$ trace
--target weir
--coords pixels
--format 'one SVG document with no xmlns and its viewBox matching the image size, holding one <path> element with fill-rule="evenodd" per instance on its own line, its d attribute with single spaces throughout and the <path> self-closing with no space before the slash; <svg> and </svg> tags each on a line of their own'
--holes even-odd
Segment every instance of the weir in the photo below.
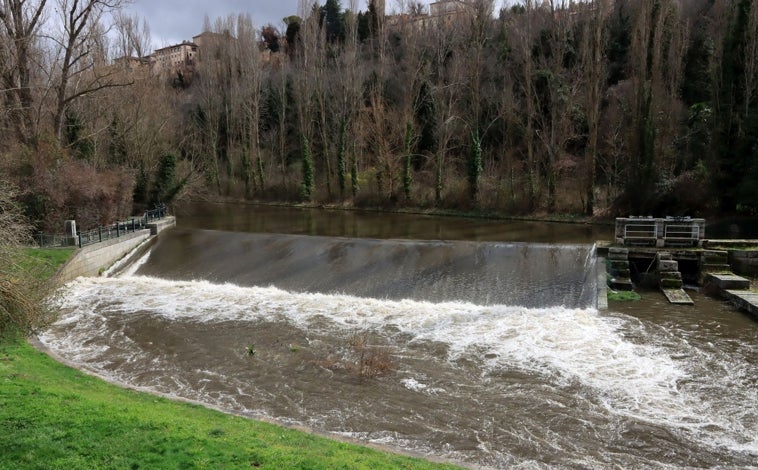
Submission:
<svg viewBox="0 0 758 470">
<path fill-rule="evenodd" d="M 60 297 L 61 319 L 39 337 L 51 351 L 109 380 L 251 417 L 258 417 L 488 468 L 568 463 L 579 467 L 747 467 L 753 465 L 758 451 L 755 416 L 756 350 L 753 326 L 710 299 L 700 299 L 690 315 L 678 315 L 672 308 L 647 299 L 611 313 L 593 310 L 595 292 L 605 286 L 604 270 L 592 245 L 546 245 L 521 243 L 422 241 L 259 234 L 176 228 L 161 235 L 147 254 L 120 276 L 80 278 L 66 285 Z M 392 355 L 394 371 L 377 379 L 359 380 L 351 370 L 351 341 L 360 331 L 369 333 L 371 344 Z M 245 353 L 254 344 L 256 356 Z"/>
<path fill-rule="evenodd" d="M 216 283 L 231 283 L 243 286 L 274 286 L 288 291 L 351 295 L 361 297 L 395 300 L 408 299 L 435 302 L 467 302 L 479 305 L 515 305 L 527 307 L 563 306 L 573 308 L 595 307 L 597 285 L 595 248 L 590 245 L 555 245 L 483 242 L 387 240 L 209 231 L 176 229 L 156 244 L 148 260 L 136 274 L 184 280 L 203 279 Z"/>
</svg>

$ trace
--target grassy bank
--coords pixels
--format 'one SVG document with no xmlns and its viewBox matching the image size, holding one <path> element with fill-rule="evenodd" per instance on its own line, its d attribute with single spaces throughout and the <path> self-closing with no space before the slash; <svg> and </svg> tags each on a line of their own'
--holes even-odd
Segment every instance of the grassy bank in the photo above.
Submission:
<svg viewBox="0 0 758 470">
<path fill-rule="evenodd" d="M 0 468 L 64 468 L 69 469 L 90 468 L 267 468 L 340 469 L 409 468 L 416 469 L 453 467 L 383 452 L 265 423 L 225 414 L 195 405 L 173 401 L 148 394 L 120 388 L 58 363 L 17 336 L 6 334 L 0 342 Z M 53 271 L 66 258 L 59 253 L 51 253 L 57 260 L 47 263 Z M 44 250 L 35 250 L 34 258 L 45 259 Z"/>
</svg>

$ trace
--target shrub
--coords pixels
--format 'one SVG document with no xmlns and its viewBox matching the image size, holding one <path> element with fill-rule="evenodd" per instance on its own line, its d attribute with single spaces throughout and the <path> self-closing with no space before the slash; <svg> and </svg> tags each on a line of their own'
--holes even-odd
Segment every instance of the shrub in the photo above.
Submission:
<svg viewBox="0 0 758 470">
<path fill-rule="evenodd" d="M 356 333 L 349 338 L 348 343 L 350 347 L 349 356 L 346 369 L 356 375 L 362 380 L 386 375 L 394 371 L 395 367 L 393 359 L 387 346 L 372 344 L 372 335 L 364 330 Z"/>
<path fill-rule="evenodd" d="M 47 325 L 54 320 L 54 313 L 46 307 L 45 299 L 50 294 L 52 286 L 44 273 L 45 263 L 32 263 L 22 249 L 22 245 L 29 241 L 30 226 L 24 218 L 20 206 L 15 202 L 16 191 L 8 181 L 0 181 L 0 336 L 12 331 L 29 334 Z"/>
</svg>

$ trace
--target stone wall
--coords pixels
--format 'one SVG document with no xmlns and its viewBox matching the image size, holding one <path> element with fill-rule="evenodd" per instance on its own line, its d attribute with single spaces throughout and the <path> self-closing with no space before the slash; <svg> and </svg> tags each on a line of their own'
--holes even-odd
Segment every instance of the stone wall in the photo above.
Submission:
<svg viewBox="0 0 758 470">
<path fill-rule="evenodd" d="M 758 250 L 729 250 L 729 262 L 734 273 L 745 276 L 758 276 Z"/>
</svg>

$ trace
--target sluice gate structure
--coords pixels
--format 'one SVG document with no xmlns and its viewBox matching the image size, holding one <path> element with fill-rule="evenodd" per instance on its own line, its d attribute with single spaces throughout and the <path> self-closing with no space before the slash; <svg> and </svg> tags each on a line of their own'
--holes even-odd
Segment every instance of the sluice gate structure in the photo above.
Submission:
<svg viewBox="0 0 758 470">
<path fill-rule="evenodd" d="M 758 240 L 709 240 L 705 238 L 705 219 L 684 217 L 653 218 L 649 217 L 616 218 L 614 243 L 598 244 L 598 253 L 607 258 L 608 286 L 615 290 L 633 290 L 635 285 L 659 288 L 670 302 L 676 304 L 693 304 L 692 300 L 683 288 L 685 284 L 701 286 L 706 293 L 729 300 L 742 309 L 758 317 L 758 294 L 750 291 L 750 281 L 740 275 L 758 275 Z"/>
</svg>

